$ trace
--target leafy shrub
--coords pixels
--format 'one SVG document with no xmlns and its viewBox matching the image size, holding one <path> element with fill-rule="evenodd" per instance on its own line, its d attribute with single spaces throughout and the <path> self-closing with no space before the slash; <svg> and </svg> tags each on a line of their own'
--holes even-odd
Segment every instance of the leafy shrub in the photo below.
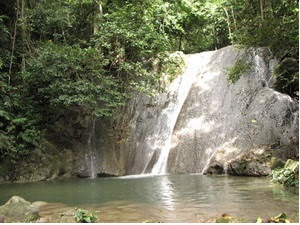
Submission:
<svg viewBox="0 0 300 225">
<path fill-rule="evenodd" d="M 244 59 L 238 59 L 235 64 L 236 65 L 231 66 L 227 68 L 228 79 L 233 85 L 240 77 L 240 76 L 248 72 L 251 68 L 251 64 Z"/>
<path fill-rule="evenodd" d="M 76 212 L 75 216 L 76 222 L 87 223 L 92 223 L 97 221 L 98 219 L 98 217 L 96 213 L 94 212 L 95 213 L 90 213 L 89 211 L 81 209 L 78 209 Z"/>
<path fill-rule="evenodd" d="M 30 153 L 30 150 L 37 145 L 40 139 L 39 133 L 27 118 L 15 118 L 14 115 L 9 113 L 5 111 L 0 110 L 0 151 L 1 155 L 0 159 L 6 157 L 8 157 L 15 160 L 21 157 L 26 156 Z"/>
<path fill-rule="evenodd" d="M 299 162 L 289 159 L 286 163 L 284 167 L 278 169 L 272 170 L 272 175 L 271 173 L 273 183 L 274 182 L 277 182 L 284 185 L 285 186 L 299 186 Z"/>
<path fill-rule="evenodd" d="M 172 54 L 171 54 L 168 56 L 163 57 L 161 64 L 162 64 L 161 73 L 168 75 L 168 78 L 171 83 L 173 80 L 184 72 L 185 66 L 186 65 L 182 54 L 181 52 L 176 52 Z"/>
<path fill-rule="evenodd" d="M 293 97 L 299 96 L 299 70 L 298 72 L 299 67 L 299 63 L 296 59 L 292 58 L 286 58 L 280 62 L 277 66 L 274 71 L 274 73 L 276 78 L 276 82 L 275 87 L 278 91 L 289 95 Z"/>
<path fill-rule="evenodd" d="M 8 28 L 5 24 L 4 22 L 6 17 L 2 15 L 0 17 L 0 31 L 1 35 L 0 40 L 0 71 L 3 67 L 7 67 L 9 63 L 9 59 L 10 53 L 8 46 L 10 46 L 10 33 Z"/>
<path fill-rule="evenodd" d="M 285 163 L 286 162 L 281 159 L 276 157 L 271 157 L 271 158 L 268 164 L 269 164 L 269 165 L 272 170 L 275 169 L 284 167 Z"/>
<path fill-rule="evenodd" d="M 118 106 L 124 104 L 124 93 L 120 90 L 119 81 L 117 78 L 105 73 L 103 67 L 108 64 L 100 52 L 93 48 L 81 48 L 78 46 L 64 46 L 48 43 L 38 49 L 36 56 L 28 60 L 27 70 L 22 73 L 24 80 L 24 97 L 27 101 L 32 114 L 39 118 L 39 122 L 48 123 L 55 121 L 60 115 L 66 115 L 68 111 L 79 111 L 86 115 L 104 116 L 108 116 L 112 115 L 112 111 Z"/>
<path fill-rule="evenodd" d="M 132 93 L 132 91 L 139 91 L 151 95 L 159 82 L 159 73 L 153 73 L 152 67 L 153 62 L 161 52 L 169 51 L 170 44 L 166 36 L 161 32 L 157 28 L 155 24 L 149 23 L 150 18 L 144 14 L 144 6 L 137 4 L 137 5 L 127 1 L 124 5 L 120 4 L 119 7 L 107 9 L 111 12 L 103 15 L 101 23 L 98 24 L 97 31 L 93 37 L 93 41 L 96 48 L 100 49 L 106 59 L 108 59 L 108 64 L 106 67 L 107 72 L 122 80 L 122 86 L 126 93 Z"/>
<path fill-rule="evenodd" d="M 0 163 L 3 165 L 2 159 L 8 161 L 11 163 L 16 163 L 17 160 L 28 155 L 38 143 L 40 139 L 40 135 L 38 131 L 35 126 L 34 121 L 27 117 L 25 111 L 22 107 L 20 99 L 16 93 L 16 89 L 12 87 L 7 84 L 7 74 L 0 72 Z"/>
</svg>

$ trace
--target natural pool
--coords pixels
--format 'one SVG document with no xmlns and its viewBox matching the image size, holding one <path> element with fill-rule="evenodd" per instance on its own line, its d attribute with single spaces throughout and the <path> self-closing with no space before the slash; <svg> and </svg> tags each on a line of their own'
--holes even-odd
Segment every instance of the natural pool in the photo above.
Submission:
<svg viewBox="0 0 300 225">
<path fill-rule="evenodd" d="M 18 184 L 0 184 L 0 205 L 4 204 L 11 196 L 16 195 L 20 196 L 31 202 L 36 201 L 45 201 L 51 203 L 43 209 L 43 215 L 57 214 L 66 206 L 75 206 L 97 211 L 103 222 L 141 222 L 148 219 L 153 219 L 165 222 L 201 222 L 201 217 L 216 217 L 224 213 L 243 218 L 248 222 L 255 222 L 257 217 L 265 218 L 275 216 L 283 211 L 298 222 L 299 198 L 297 189 L 287 189 L 270 182 L 268 178 L 221 176 L 187 175 L 164 175 L 162 176 L 130 176 L 118 178 L 76 179 Z"/>
</svg>

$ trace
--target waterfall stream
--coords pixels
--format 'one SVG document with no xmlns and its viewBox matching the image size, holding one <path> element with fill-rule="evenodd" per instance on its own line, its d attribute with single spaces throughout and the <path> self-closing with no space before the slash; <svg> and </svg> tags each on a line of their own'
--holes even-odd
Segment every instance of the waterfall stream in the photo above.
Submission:
<svg viewBox="0 0 300 225">
<path fill-rule="evenodd" d="M 163 109 L 160 115 L 158 120 L 157 129 L 155 133 L 156 138 L 152 146 L 153 146 L 154 152 L 159 150 L 160 152 L 157 162 L 154 165 L 151 172 L 152 175 L 161 174 L 167 174 L 167 168 L 168 158 L 171 147 L 172 136 L 175 125 L 179 114 L 181 110 L 187 96 L 193 83 L 196 79 L 198 74 L 201 73 L 201 70 L 205 70 L 205 67 L 209 62 L 213 52 L 204 52 L 204 53 L 189 55 L 186 56 L 186 61 L 187 67 L 183 75 L 175 79 L 170 86 L 168 94 L 171 96 L 170 100 L 166 108 Z"/>
<path fill-rule="evenodd" d="M 280 94 L 272 89 L 273 68 L 276 64 L 268 49 L 254 49 L 249 52 L 230 46 L 219 50 L 181 56 L 185 58 L 186 66 L 185 72 L 176 78 L 166 87 L 166 91 L 155 96 L 147 96 L 141 93 L 133 97 L 116 122 L 111 125 L 111 121 L 90 120 L 85 137 L 78 175 L 84 177 L 95 177 L 111 175 L 130 175 L 134 177 L 148 177 L 170 173 L 203 173 L 229 173 L 233 171 L 231 164 L 241 156 L 249 151 L 261 152 L 261 149 L 272 144 L 276 139 L 294 149 L 293 138 L 298 136 L 297 121 L 298 105 L 290 97 Z M 240 58 L 244 58 L 246 53 L 252 66 L 235 84 L 229 83 L 227 71 Z M 120 142 L 116 142 L 116 137 L 108 134 L 112 126 L 122 132 Z"/>
<path fill-rule="evenodd" d="M 96 119 L 93 119 L 91 129 L 88 136 L 87 145 L 87 150 L 85 153 L 85 160 L 87 168 L 87 169 L 89 172 L 90 179 L 91 178 L 95 178 L 97 175 L 96 170 L 95 159 L 96 161 L 95 148 L 95 133 L 96 123 Z"/>
<path fill-rule="evenodd" d="M 251 49 L 250 53 L 230 46 L 219 50 L 181 56 L 185 58 L 186 66 L 185 72 L 176 78 L 166 87 L 166 91 L 155 96 L 147 96 L 141 93 L 132 98 L 129 103 L 115 123 L 103 123 L 99 120 L 90 120 L 85 139 L 85 145 L 79 173 L 83 177 L 97 177 L 105 175 L 126 175 L 148 177 L 170 173 L 223 173 L 232 170 L 231 164 L 241 156 L 249 151 L 261 152 L 261 146 L 268 146 L 277 140 L 290 146 L 294 146 L 293 137 L 298 136 L 296 126 L 298 117 L 294 116 L 293 112 L 298 112 L 298 105 L 292 99 L 273 90 L 272 85 L 273 67 L 277 64 L 273 60 L 271 54 L 268 49 Z M 228 68 L 232 67 L 239 58 L 244 58 L 247 53 L 252 67 L 233 84 L 228 81 Z M 115 143 L 117 137 L 108 135 L 112 125 L 121 132 L 120 137 L 121 141 Z M 289 139 L 285 138 L 289 133 Z"/>
</svg>

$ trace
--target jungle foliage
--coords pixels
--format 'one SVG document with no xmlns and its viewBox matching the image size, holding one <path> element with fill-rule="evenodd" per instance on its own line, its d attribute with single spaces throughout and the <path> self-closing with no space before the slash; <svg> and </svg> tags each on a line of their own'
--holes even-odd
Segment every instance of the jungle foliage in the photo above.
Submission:
<svg viewBox="0 0 300 225">
<path fill-rule="evenodd" d="M 157 59 L 177 66 L 176 62 L 168 61 L 167 56 L 177 50 L 190 53 L 217 49 L 232 44 L 240 44 L 246 46 L 267 46 L 276 54 L 281 63 L 277 70 L 277 89 L 297 98 L 298 83 L 298 0 L 273 0 L 267 1 L 235 0 L 126 0 L 3 0 L 0 3 L 0 152 L 0 160 L 16 160 L 29 154 L 45 133 L 57 120 L 71 111 L 77 113 L 78 117 L 85 116 L 113 116 L 115 109 L 124 104 L 137 90 L 152 94 L 159 89 L 160 76 L 166 71 L 174 71 L 161 65 L 156 72 L 154 66 Z"/>
</svg>

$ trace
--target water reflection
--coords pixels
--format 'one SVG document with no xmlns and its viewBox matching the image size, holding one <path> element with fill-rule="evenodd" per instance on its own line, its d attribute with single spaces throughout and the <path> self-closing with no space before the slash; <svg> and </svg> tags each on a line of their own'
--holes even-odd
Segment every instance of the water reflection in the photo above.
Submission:
<svg viewBox="0 0 300 225">
<path fill-rule="evenodd" d="M 174 210 L 175 209 L 174 202 L 174 190 L 173 185 L 168 176 L 162 176 L 159 183 L 159 192 L 161 196 L 161 200 L 163 201 L 163 205 L 164 205 L 166 209 L 170 210 Z"/>
<path fill-rule="evenodd" d="M 274 184 L 273 187 L 273 193 L 274 199 L 278 200 L 285 201 L 288 199 L 290 200 L 288 201 L 292 201 L 296 203 L 297 203 L 298 198 L 294 198 L 292 197 L 299 194 L 299 188 L 293 187 L 285 187 L 279 184 Z"/>
<path fill-rule="evenodd" d="M 158 214 L 165 221 L 188 222 L 197 222 L 192 218 L 196 213 L 206 215 L 220 215 L 225 213 L 251 219 L 259 217 L 271 217 L 282 212 L 292 215 L 298 213 L 298 194 L 274 185 L 266 178 L 192 175 L 165 175 L 161 176 L 132 176 L 120 178 L 80 179 L 22 184 L 0 184 L 0 205 L 4 204 L 12 195 L 20 195 L 30 202 L 37 201 L 43 201 L 55 203 L 61 202 L 71 206 L 87 208 L 92 205 L 96 207 L 105 210 L 111 217 L 111 221 L 117 221 L 115 216 L 118 216 L 118 221 L 124 221 L 124 217 L 155 218 Z"/>
</svg>

